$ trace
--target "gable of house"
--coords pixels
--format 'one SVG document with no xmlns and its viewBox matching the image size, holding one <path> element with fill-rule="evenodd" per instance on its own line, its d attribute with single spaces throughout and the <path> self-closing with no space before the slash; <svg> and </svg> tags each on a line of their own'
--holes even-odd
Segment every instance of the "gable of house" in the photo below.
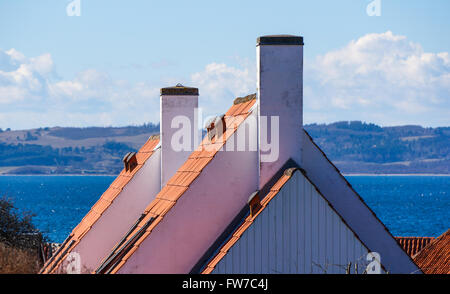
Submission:
<svg viewBox="0 0 450 294">
<path fill-rule="evenodd" d="M 112 217 L 105 217 L 112 209 L 114 203 L 120 201 L 124 190 L 129 188 L 130 184 L 135 177 L 142 173 L 144 165 L 158 151 L 154 149 L 159 145 L 159 136 L 151 136 L 136 154 L 137 165 L 132 169 L 127 170 L 124 168 L 116 179 L 112 183 L 77 226 L 73 230 L 54 255 L 44 266 L 41 270 L 41 273 L 59 273 L 64 272 L 64 263 L 67 257 L 73 252 L 77 252 L 82 272 L 90 271 L 90 266 L 103 258 L 97 251 L 104 247 L 110 249 L 112 245 L 108 245 L 105 239 L 98 235 L 93 234 L 89 234 L 95 226 L 100 224 L 103 219 Z M 115 235 L 120 237 L 126 232 L 121 232 L 117 226 L 111 226 L 110 219 L 105 221 L 106 226 L 102 226 L 98 233 L 106 234 L 108 239 Z M 94 255 L 94 262 L 89 262 L 85 255 L 78 248 L 89 235 L 93 235 L 94 240 L 91 242 L 87 242 L 86 254 Z M 135 211 L 141 211 L 140 202 L 129 202 L 133 199 L 123 199 L 133 205 Z M 115 214 L 122 214 L 126 212 L 130 213 L 129 209 L 122 210 L 119 206 Z M 126 224 L 126 218 L 120 217 L 120 221 Z M 159 181 L 154 181 L 157 185 L 159 191 Z M 97 250 L 92 249 L 95 242 Z M 150 170 L 155 169 L 151 165 Z M 118 241 L 112 240 L 113 244 Z M 150 199 L 146 200 L 142 199 L 144 201 L 150 201 Z"/>
<path fill-rule="evenodd" d="M 201 273 L 212 273 L 223 274 L 236 273 L 245 274 L 278 273 L 344 273 L 349 269 L 352 274 L 359 269 L 359 273 L 363 272 L 367 264 L 366 258 L 369 250 L 317 189 L 299 169 L 291 168 L 286 171 L 261 201 L 260 209 L 256 213 L 250 214 L 235 229 L 217 252 L 203 268 Z"/>
<path fill-rule="evenodd" d="M 231 152 L 233 151 L 218 152 L 230 142 L 236 142 L 235 137 L 238 132 L 245 132 L 245 128 L 240 128 L 251 115 L 255 119 L 256 95 L 250 95 L 246 97 L 236 99 L 233 105 L 224 116 L 225 131 L 222 136 L 210 139 L 207 135 L 200 145 L 161 190 L 154 201 L 147 206 L 142 217 L 124 238 L 122 242 L 116 246 L 96 271 L 98 273 L 111 273 L 150 272 L 168 273 L 187 272 L 216 238 L 226 224 L 228 220 L 235 216 L 243 206 L 249 193 L 257 189 L 257 176 L 254 172 L 254 166 L 257 166 L 257 151 L 253 151 Z M 224 187 L 220 184 L 223 177 L 234 185 Z M 249 136 L 252 140 L 256 140 L 256 125 Z"/>
</svg>

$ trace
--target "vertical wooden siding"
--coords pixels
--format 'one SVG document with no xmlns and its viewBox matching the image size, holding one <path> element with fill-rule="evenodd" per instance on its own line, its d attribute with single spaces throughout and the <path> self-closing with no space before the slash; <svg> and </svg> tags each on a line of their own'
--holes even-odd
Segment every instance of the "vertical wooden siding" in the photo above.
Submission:
<svg viewBox="0 0 450 294">
<path fill-rule="evenodd" d="M 351 262 L 351 272 L 355 270 L 354 263 L 359 264 L 358 271 L 362 272 L 365 268 L 368 249 L 364 246 L 302 173 L 297 172 L 285 185 L 264 211 L 260 214 L 223 259 L 216 266 L 213 273 L 329 273 L 345 273 L 346 266 Z"/>
</svg>

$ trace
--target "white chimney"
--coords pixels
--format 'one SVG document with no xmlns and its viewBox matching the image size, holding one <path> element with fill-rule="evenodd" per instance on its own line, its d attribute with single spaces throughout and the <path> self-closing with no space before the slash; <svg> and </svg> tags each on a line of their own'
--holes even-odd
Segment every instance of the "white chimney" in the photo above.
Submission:
<svg viewBox="0 0 450 294">
<path fill-rule="evenodd" d="M 303 121 L 302 117 L 303 109 L 303 37 L 287 35 L 274 35 L 272 36 L 262 36 L 257 39 L 257 81 L 259 105 L 259 124 L 260 170 L 260 190 L 264 187 L 284 167 L 301 164 Z M 295 163 L 291 162 L 285 165 L 291 158 Z"/>
<path fill-rule="evenodd" d="M 160 130 L 161 136 L 161 187 L 165 186 L 167 182 L 175 173 L 178 169 L 188 158 L 196 146 L 197 141 L 196 137 L 198 133 L 197 117 L 196 113 L 198 106 L 198 88 L 186 87 L 178 83 L 175 87 L 161 88 L 160 110 L 161 112 Z"/>
</svg>

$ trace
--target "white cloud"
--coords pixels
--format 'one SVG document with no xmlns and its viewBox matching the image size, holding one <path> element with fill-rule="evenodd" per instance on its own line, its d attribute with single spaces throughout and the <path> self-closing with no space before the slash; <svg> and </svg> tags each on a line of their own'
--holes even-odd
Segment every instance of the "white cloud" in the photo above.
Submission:
<svg viewBox="0 0 450 294">
<path fill-rule="evenodd" d="M 54 64 L 50 54 L 45 54 L 37 57 L 27 58 L 15 49 L 5 51 L 0 50 L 0 128 L 10 127 L 15 129 L 48 126 L 128 125 L 159 121 L 159 87 L 143 82 L 133 84 L 120 80 L 114 80 L 106 73 L 91 69 L 78 73 L 75 78 L 68 80 L 55 79 Z"/>
<path fill-rule="evenodd" d="M 305 60 L 304 79 L 304 110 L 305 122 L 330 122 L 340 120 L 363 120 L 385 125 L 418 124 L 429 126 L 450 125 L 450 52 L 433 53 L 425 52 L 420 45 L 409 41 L 405 36 L 396 35 L 389 31 L 381 34 L 369 34 L 350 42 L 346 46 L 310 60 Z M 54 69 L 54 63 L 50 54 L 29 58 L 14 49 L 0 51 L 0 128 L 23 128 L 60 125 L 86 126 L 91 125 L 127 125 L 159 120 L 159 89 L 162 85 L 149 82 L 131 82 L 114 79 L 106 73 L 91 69 L 80 72 L 72 79 L 58 79 Z M 256 89 L 256 65 L 244 59 L 236 67 L 221 63 L 212 63 L 205 66 L 203 70 L 192 74 L 189 86 L 200 88 L 200 105 L 204 110 L 204 115 L 213 115 L 225 112 L 236 97 L 254 93 Z"/>
<path fill-rule="evenodd" d="M 325 121 L 346 120 L 360 119 L 385 125 L 396 124 L 450 125 L 450 60 L 448 52 L 438 53 L 425 52 L 420 45 L 409 41 L 405 36 L 396 35 L 389 31 L 381 34 L 369 34 L 349 43 L 343 48 L 329 52 L 323 56 L 319 56 L 311 63 L 306 62 L 305 71 L 305 121 L 312 122 L 321 113 L 328 113 Z"/>
<path fill-rule="evenodd" d="M 199 88 L 200 93 L 199 104 L 205 111 L 205 115 L 215 115 L 223 113 L 231 106 L 233 101 L 236 97 L 243 96 L 256 92 L 256 80 L 255 65 L 244 60 L 241 64 L 239 68 L 230 66 L 223 63 L 213 63 L 209 64 L 200 72 L 195 73 L 191 75 L 192 84 Z"/>
<path fill-rule="evenodd" d="M 322 56 L 318 56 L 313 60 L 305 60 L 304 79 L 304 110 L 305 122 L 331 122 L 341 120 L 360 120 L 377 123 L 383 125 L 418 124 L 429 126 L 450 126 L 450 57 L 448 52 L 436 53 L 425 52 L 421 46 L 408 40 L 405 36 L 396 35 L 389 31 L 381 34 L 369 34 L 350 42 L 343 48 L 331 51 Z M 233 67 L 220 63 L 213 63 L 206 66 L 204 70 L 192 75 L 193 85 L 199 86 L 201 94 L 201 105 L 207 105 L 206 113 L 224 113 L 235 97 L 255 92 L 256 86 L 256 79 L 255 65 L 247 62 L 238 67 Z"/>
<path fill-rule="evenodd" d="M 6 51 L 0 51 L 0 103 L 3 104 L 23 102 L 25 99 L 34 100 L 40 100 L 42 96 L 46 95 L 47 89 L 45 81 L 53 73 L 53 64 L 50 55 L 46 54 L 33 58 L 27 58 L 22 54 L 14 49 Z"/>
</svg>

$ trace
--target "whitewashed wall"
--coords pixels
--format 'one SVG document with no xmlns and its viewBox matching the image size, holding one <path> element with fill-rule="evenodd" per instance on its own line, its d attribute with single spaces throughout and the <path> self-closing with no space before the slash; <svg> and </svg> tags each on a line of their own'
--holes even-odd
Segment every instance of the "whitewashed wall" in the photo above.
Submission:
<svg viewBox="0 0 450 294">
<path fill-rule="evenodd" d="M 121 192 L 83 238 L 80 242 L 72 251 L 79 253 L 81 260 L 81 269 L 82 273 L 90 273 L 98 267 L 103 258 L 105 258 L 140 216 L 145 208 L 155 197 L 160 190 L 160 179 L 161 175 L 160 168 L 161 153 L 159 147 L 152 155 L 124 188 Z"/>
<path fill-rule="evenodd" d="M 258 187 L 258 176 L 257 171 L 258 151 L 237 151 L 236 147 L 233 151 L 219 151 L 214 158 L 204 169 L 157 226 L 153 230 L 151 234 L 141 243 L 139 247 L 117 273 L 166 273 L 175 274 L 182 273 L 186 275 L 226 228 L 233 218 L 237 215 L 247 202 L 248 198 Z M 251 124 L 247 129 L 249 142 L 257 142 L 257 124 Z M 246 132 L 245 124 L 241 124 L 236 131 L 225 144 L 232 142 L 236 144 L 242 132 Z M 256 111 L 253 111 L 251 119 L 256 120 Z"/>
<path fill-rule="evenodd" d="M 300 165 L 301 157 L 303 121 L 303 45 L 298 45 L 294 46 L 290 45 L 257 45 L 257 85 L 259 104 L 260 119 L 259 127 L 260 133 L 259 137 L 260 155 L 260 181 L 259 185 L 260 189 L 272 178 L 290 158 Z M 268 149 L 270 145 L 276 142 L 280 144 L 276 147 L 278 150 L 278 157 L 273 161 L 267 157 L 267 152 L 262 151 Z M 271 131 L 273 117 L 279 120 L 279 128 L 276 128 L 272 135 Z M 265 117 L 267 121 L 267 125 L 262 123 Z M 278 137 L 272 138 L 273 135 Z"/>
<path fill-rule="evenodd" d="M 368 250 L 358 239 L 315 188 L 304 176 L 301 172 L 296 172 L 293 176 L 241 237 L 217 265 L 213 273 L 308 273 L 345 273 L 345 269 L 350 261 L 352 265 L 352 274 L 355 270 L 354 263 L 359 264 L 359 272 L 365 269 Z"/>
<path fill-rule="evenodd" d="M 196 147 L 194 139 L 198 132 L 194 132 L 198 125 L 197 118 L 195 114 L 195 110 L 198 109 L 198 95 L 161 95 L 160 100 L 160 121 L 161 155 L 161 187 L 164 187 L 169 179 L 173 176 L 178 169 L 187 159 L 192 152 Z M 182 138 L 185 140 L 190 138 L 190 143 L 187 150 L 175 150 L 172 141 L 174 134 L 179 133 L 182 126 L 184 131 L 186 131 L 185 136 Z M 176 125 L 181 122 L 184 125 Z M 176 124 L 172 126 L 173 122 Z M 186 119 L 180 119 L 184 117 Z"/>
</svg>

